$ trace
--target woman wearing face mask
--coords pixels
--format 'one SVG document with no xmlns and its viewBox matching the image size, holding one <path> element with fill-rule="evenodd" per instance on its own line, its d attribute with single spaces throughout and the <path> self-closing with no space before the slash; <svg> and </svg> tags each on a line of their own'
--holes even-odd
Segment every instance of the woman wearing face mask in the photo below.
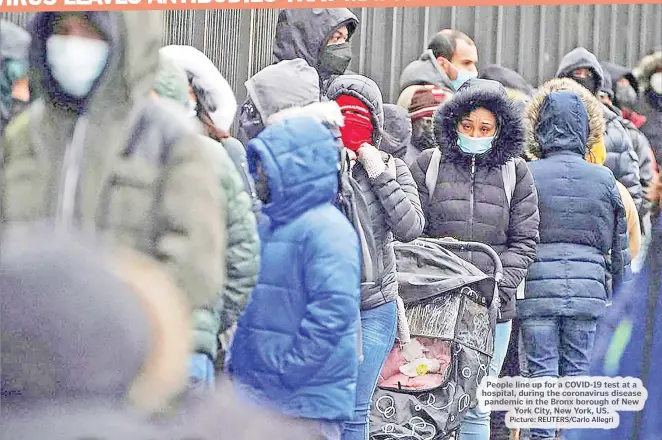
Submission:
<svg viewBox="0 0 662 440">
<path fill-rule="evenodd" d="M 355 159 L 351 171 L 361 190 L 372 224 L 373 236 L 377 249 L 375 261 L 375 283 L 363 285 L 361 291 L 361 313 L 363 362 L 360 366 L 357 384 L 356 410 L 354 418 L 344 426 L 342 440 L 364 440 L 368 438 L 368 426 L 372 395 L 376 386 L 379 373 L 394 342 L 397 329 L 396 303 L 398 291 L 396 280 L 395 256 L 392 243 L 394 239 L 405 242 L 412 241 L 422 233 L 424 221 L 416 186 L 405 163 L 380 151 L 379 147 L 385 138 L 383 130 L 384 116 L 381 92 L 372 79 L 357 75 L 344 75 L 334 80 L 329 87 L 328 98 L 335 101 L 340 107 L 344 117 L 344 125 L 340 130 L 344 146 L 352 152 Z"/>
<path fill-rule="evenodd" d="M 501 370 L 509 342 L 512 320 L 515 316 L 515 299 L 516 293 L 536 252 L 539 220 L 536 191 L 531 174 L 525 161 L 520 158 L 523 149 L 524 131 L 521 112 L 507 95 L 503 85 L 487 80 L 471 80 L 451 99 L 438 108 L 433 118 L 433 131 L 441 155 L 433 154 L 434 149 L 423 152 L 412 168 L 412 174 L 418 186 L 426 220 L 424 235 L 432 237 L 451 237 L 464 241 L 478 241 L 489 245 L 500 255 L 504 270 L 504 279 L 499 286 L 500 308 L 495 335 L 494 356 L 488 370 L 491 376 L 497 376 Z M 477 439 L 486 440 L 490 439 L 490 412 L 477 407 L 467 412 L 460 430 L 459 440 Z M 462 256 L 487 273 L 493 270 L 486 256 L 476 253 Z M 426 175 L 428 168 L 438 166 L 436 185 L 428 191 Z M 508 190 L 508 168 L 513 181 Z"/>
<path fill-rule="evenodd" d="M 359 24 L 357 17 L 347 8 L 318 8 L 316 9 L 285 9 L 280 12 L 274 40 L 273 56 L 278 61 L 289 60 L 299 58 L 303 59 L 318 71 L 320 80 L 321 96 L 325 95 L 326 90 L 335 77 L 345 74 L 352 58 L 352 53 L 349 41 Z"/>
</svg>

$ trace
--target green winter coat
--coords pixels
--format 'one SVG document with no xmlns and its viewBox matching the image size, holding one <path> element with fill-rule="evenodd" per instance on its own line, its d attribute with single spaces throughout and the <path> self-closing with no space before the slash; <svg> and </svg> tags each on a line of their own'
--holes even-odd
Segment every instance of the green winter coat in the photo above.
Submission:
<svg viewBox="0 0 662 440">
<path fill-rule="evenodd" d="M 215 308 L 213 315 L 200 316 L 195 320 L 201 324 L 197 328 L 195 341 L 198 351 L 211 354 L 215 357 L 218 350 L 218 335 L 234 324 L 247 303 L 257 281 L 259 266 L 259 256 L 260 248 L 255 215 L 252 210 L 251 198 L 245 190 L 243 181 L 224 147 L 213 139 L 205 137 L 204 144 L 210 156 L 214 158 L 214 163 L 222 192 L 226 195 L 227 206 L 221 213 L 227 227 L 228 238 L 227 245 L 227 254 L 224 268 L 227 274 L 221 297 Z"/>
<path fill-rule="evenodd" d="M 156 11 L 114 13 L 87 13 L 88 19 L 109 38 L 111 50 L 106 69 L 92 91 L 83 112 L 80 104 L 65 103 L 55 90 L 59 87 L 46 67 L 45 43 L 55 13 L 41 13 L 36 16 L 30 56 L 32 68 L 31 79 L 42 97 L 8 126 L 4 140 L 4 159 L 2 223 L 10 228 L 40 221 L 54 221 L 58 227 L 79 229 L 115 243 L 126 245 L 152 256 L 174 277 L 196 311 L 198 328 L 213 314 L 219 297 L 219 287 L 224 284 L 224 263 L 227 238 L 225 220 L 220 213 L 226 209 L 225 195 L 220 191 L 199 131 L 177 104 L 148 97 L 157 70 L 163 14 Z"/>
</svg>

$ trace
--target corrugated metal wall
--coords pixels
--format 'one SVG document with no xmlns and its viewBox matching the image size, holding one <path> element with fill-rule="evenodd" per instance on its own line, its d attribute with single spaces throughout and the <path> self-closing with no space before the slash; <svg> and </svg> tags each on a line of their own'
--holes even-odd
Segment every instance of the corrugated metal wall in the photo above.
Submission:
<svg viewBox="0 0 662 440">
<path fill-rule="evenodd" d="M 594 52 L 601 59 L 632 66 L 645 54 L 662 44 L 662 4 L 642 5 L 569 5 L 565 6 L 378 8 L 353 9 L 361 21 L 360 29 L 353 41 L 355 57 L 350 68 L 373 78 L 381 86 L 385 101 L 397 100 L 399 74 L 406 65 L 421 53 L 430 37 L 443 28 L 452 27 L 462 30 L 474 38 L 479 49 L 480 65 L 495 63 L 517 70 L 534 85 L 552 77 L 561 57 L 579 44 Z M 245 95 L 243 83 L 248 77 L 271 62 L 271 44 L 277 18 L 277 10 L 210 10 L 206 11 L 168 11 L 164 18 L 164 44 L 189 44 L 197 47 L 208 55 L 235 89 L 240 99 Z M 24 25 L 29 15 L 20 13 L 1 13 L 2 17 Z"/>
</svg>

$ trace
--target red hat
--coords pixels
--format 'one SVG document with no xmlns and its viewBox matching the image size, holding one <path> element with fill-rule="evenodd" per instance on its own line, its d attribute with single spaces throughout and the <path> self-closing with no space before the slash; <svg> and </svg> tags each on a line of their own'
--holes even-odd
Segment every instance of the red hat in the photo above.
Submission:
<svg viewBox="0 0 662 440">
<path fill-rule="evenodd" d="M 436 88 L 426 88 L 416 91 L 412 97 L 410 106 L 409 107 L 409 115 L 412 121 L 426 117 L 432 116 L 439 105 L 449 98 L 450 94 L 443 90 L 435 87 Z"/>
</svg>

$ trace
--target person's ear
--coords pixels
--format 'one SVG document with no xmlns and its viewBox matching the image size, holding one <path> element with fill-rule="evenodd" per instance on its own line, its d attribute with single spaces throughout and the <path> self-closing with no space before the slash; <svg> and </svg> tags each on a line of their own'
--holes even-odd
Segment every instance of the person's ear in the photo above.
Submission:
<svg viewBox="0 0 662 440">
<path fill-rule="evenodd" d="M 458 75 L 458 69 L 449 61 L 445 58 L 441 56 L 437 57 L 437 61 L 440 66 L 444 71 L 449 78 L 449 79 L 453 80 L 457 79 Z"/>
</svg>

